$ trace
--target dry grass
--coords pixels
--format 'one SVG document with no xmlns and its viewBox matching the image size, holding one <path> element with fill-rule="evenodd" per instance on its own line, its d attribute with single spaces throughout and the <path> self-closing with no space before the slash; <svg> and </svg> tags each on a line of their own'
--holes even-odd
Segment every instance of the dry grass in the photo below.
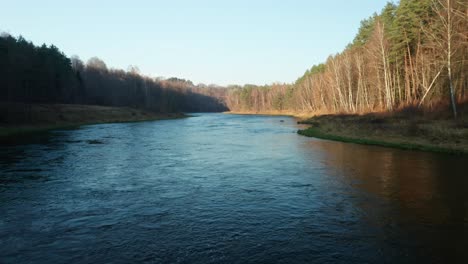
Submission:
<svg viewBox="0 0 468 264">
<path fill-rule="evenodd" d="M 409 149 L 456 153 L 468 153 L 468 99 L 459 101 L 458 108 L 459 118 L 455 120 L 447 102 L 433 102 L 429 105 L 420 107 L 416 104 L 401 107 L 393 112 L 358 113 L 352 114 L 340 113 L 336 114 L 284 111 L 273 111 L 257 112 L 253 111 L 241 112 L 226 112 L 231 114 L 262 115 L 285 115 L 298 117 L 300 123 L 312 125 L 309 129 L 299 131 L 301 135 L 351 142 Z"/>
<path fill-rule="evenodd" d="M 164 119 L 179 118 L 185 116 L 182 114 L 164 114 L 156 113 L 125 107 L 111 107 L 88 105 L 45 104 L 0 103 L 0 137 L 9 137 L 57 128 L 80 126 L 81 125 L 101 123 L 132 122 Z"/>
<path fill-rule="evenodd" d="M 456 120 L 451 117 L 449 111 L 428 112 L 420 109 L 406 108 L 394 113 L 376 113 L 360 115 L 349 115 L 344 114 L 338 115 L 329 115 L 315 116 L 300 123 L 311 124 L 310 128 L 299 132 L 304 135 L 328 138 L 335 137 L 335 139 L 352 142 L 357 140 L 364 141 L 360 143 L 378 145 L 389 144 L 393 147 L 399 147 L 415 149 L 432 150 L 445 152 L 468 153 L 468 118 L 466 114 L 466 103 L 460 106 L 460 117 Z"/>
<path fill-rule="evenodd" d="M 306 119 L 319 114 L 319 113 L 302 112 L 283 110 L 284 111 L 276 110 L 272 110 L 268 111 L 234 111 L 224 112 L 225 114 L 246 115 L 260 115 L 281 116 L 293 116 L 299 119 Z"/>
</svg>

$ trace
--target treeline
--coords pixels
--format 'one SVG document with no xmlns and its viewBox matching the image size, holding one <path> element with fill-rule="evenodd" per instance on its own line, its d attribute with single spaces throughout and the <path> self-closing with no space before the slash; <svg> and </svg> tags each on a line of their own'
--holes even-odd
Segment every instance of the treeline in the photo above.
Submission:
<svg viewBox="0 0 468 264">
<path fill-rule="evenodd" d="M 155 79 L 141 75 L 136 67 L 130 67 L 127 71 L 116 69 L 109 69 L 103 61 L 97 58 L 92 58 L 85 63 L 77 57 L 68 58 L 56 46 L 36 46 L 22 37 L 16 38 L 4 33 L 0 38 L 0 102 L 47 103 L 86 104 L 113 106 L 125 106 L 146 109 L 159 112 L 176 112 L 223 111 L 227 109 L 224 103 L 225 90 L 217 87 L 196 86 L 190 81 L 174 78 L 166 79 Z"/>
<path fill-rule="evenodd" d="M 448 0 L 401 0 L 398 4 L 388 3 L 382 11 L 363 21 L 355 39 L 343 52 L 329 57 L 325 63 L 314 66 L 292 85 L 280 85 L 235 87 L 231 89 L 226 102 L 232 111 L 260 111 L 285 110 L 299 112 L 313 112 L 320 113 L 390 111 L 407 106 L 424 106 L 429 108 L 442 102 L 449 102 L 454 115 L 457 115 L 456 102 L 467 97 L 468 82 L 467 78 L 468 68 L 467 60 L 468 52 L 468 9 L 466 1 Z"/>
</svg>

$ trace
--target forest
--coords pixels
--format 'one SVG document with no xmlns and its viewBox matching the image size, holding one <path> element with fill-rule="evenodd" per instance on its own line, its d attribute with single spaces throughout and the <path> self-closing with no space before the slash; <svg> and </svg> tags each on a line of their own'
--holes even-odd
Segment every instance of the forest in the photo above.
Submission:
<svg viewBox="0 0 468 264">
<path fill-rule="evenodd" d="M 310 69 L 293 84 L 277 84 L 261 86 L 249 85 L 230 89 L 226 102 L 231 111 L 240 112 L 263 112 L 280 111 L 312 113 L 320 114 L 349 113 L 391 112 L 408 107 L 419 107 L 431 110 L 443 106 L 449 108 L 453 115 L 457 116 L 457 103 L 466 100 L 468 89 L 467 73 L 468 69 L 467 59 L 468 53 L 468 2 L 457 0 L 402 0 L 397 4 L 389 2 L 380 13 L 363 20 L 355 38 L 342 52 L 328 57 L 324 63 L 315 65 Z"/>
<path fill-rule="evenodd" d="M 0 39 L 0 102 L 58 104 L 79 104 L 113 106 L 123 106 L 144 109 L 159 113 L 178 112 L 203 112 L 222 111 L 226 110 L 223 100 L 224 90 L 219 87 L 196 85 L 189 81 L 177 78 L 161 79 L 151 78 L 140 74 L 137 67 L 131 66 L 127 71 L 108 68 L 104 61 L 96 57 L 91 58 L 85 63 L 75 56 L 70 58 L 65 55 L 54 45 L 45 45 L 37 46 L 21 37 L 16 38 L 8 34 L 1 34 Z"/>
<path fill-rule="evenodd" d="M 0 35 L 0 101 L 5 102 L 84 104 L 111 106 L 125 106 L 151 110 L 157 112 L 200 112 L 223 111 L 259 113 L 276 112 L 319 114 L 348 113 L 390 112 L 407 107 L 419 107 L 430 110 L 444 106 L 457 116 L 457 103 L 466 101 L 468 86 L 467 74 L 468 70 L 468 9 L 466 1 L 452 0 L 402 0 L 396 4 L 389 1 L 380 13 L 363 20 L 355 38 L 341 53 L 329 56 L 326 62 L 312 66 L 293 84 L 279 83 L 261 86 L 255 85 L 232 85 L 227 87 L 195 85 L 190 81 L 177 78 L 162 79 L 141 75 L 137 67 L 131 66 L 126 70 L 108 68 L 104 61 L 96 57 L 90 59 L 85 63 L 75 56 L 69 58 L 53 45 L 36 46 L 22 37 L 16 38 L 7 34 Z"/>
</svg>

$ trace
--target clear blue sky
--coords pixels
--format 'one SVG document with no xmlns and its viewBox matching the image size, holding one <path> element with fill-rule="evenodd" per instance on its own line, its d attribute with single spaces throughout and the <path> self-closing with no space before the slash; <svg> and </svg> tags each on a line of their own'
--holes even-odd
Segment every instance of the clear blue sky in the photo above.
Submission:
<svg viewBox="0 0 468 264">
<path fill-rule="evenodd" d="M 130 1 L 110 0 L 44 0 L 40 1 L 10 0 L 0 0 L 0 31 L 5 31 L 15 36 L 21 35 L 37 44 L 55 44 L 68 56 L 77 55 L 85 61 L 94 55 L 101 58 L 111 67 L 126 69 L 130 65 L 137 65 L 143 74 L 151 76 L 178 77 L 190 79 L 195 83 L 238 84 L 264 84 L 274 82 L 292 82 L 313 65 L 325 61 L 329 55 L 340 51 L 354 38 L 361 20 L 381 10 L 387 1 L 383 0 L 232 0 L 164 0 L 134 0 Z"/>
</svg>

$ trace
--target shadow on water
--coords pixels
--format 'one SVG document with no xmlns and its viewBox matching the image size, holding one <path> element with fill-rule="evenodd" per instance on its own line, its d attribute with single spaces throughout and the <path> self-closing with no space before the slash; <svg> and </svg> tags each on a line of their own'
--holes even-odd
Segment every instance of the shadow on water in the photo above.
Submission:
<svg viewBox="0 0 468 264">
<path fill-rule="evenodd" d="M 5 147 L 21 145 L 34 144 L 47 144 L 50 140 L 51 137 L 53 137 L 53 132 L 49 131 L 38 131 L 40 132 L 36 132 L 28 133 L 20 135 L 7 137 L 0 140 L 0 147 Z"/>
<path fill-rule="evenodd" d="M 466 252 L 468 229 L 468 179 L 466 171 L 467 157 L 392 149 L 320 140 L 312 140 L 306 144 L 306 148 L 319 149 L 323 155 L 321 160 L 329 170 L 329 174 L 352 187 L 351 191 L 355 195 L 377 197 L 381 202 L 376 203 L 369 202 L 372 198 L 358 201 L 355 205 L 366 213 L 366 220 L 371 226 L 383 231 L 386 243 L 397 245 L 398 251 L 403 252 L 407 257 L 416 256 L 415 261 L 425 259 L 430 262 L 459 261 L 468 257 Z"/>
<path fill-rule="evenodd" d="M 67 150 L 72 146 L 89 147 L 86 145 L 100 145 L 105 144 L 106 139 L 82 138 L 77 137 L 86 126 L 81 128 L 69 129 L 60 129 L 28 134 L 17 137 L 9 138 L 1 142 L 0 161 L 0 187 L 7 187 L 11 184 L 16 184 L 27 183 L 27 181 L 44 181 L 48 180 L 51 168 L 61 166 L 66 157 L 70 154 Z M 41 160 L 41 162 L 36 162 L 36 160 Z"/>
</svg>

